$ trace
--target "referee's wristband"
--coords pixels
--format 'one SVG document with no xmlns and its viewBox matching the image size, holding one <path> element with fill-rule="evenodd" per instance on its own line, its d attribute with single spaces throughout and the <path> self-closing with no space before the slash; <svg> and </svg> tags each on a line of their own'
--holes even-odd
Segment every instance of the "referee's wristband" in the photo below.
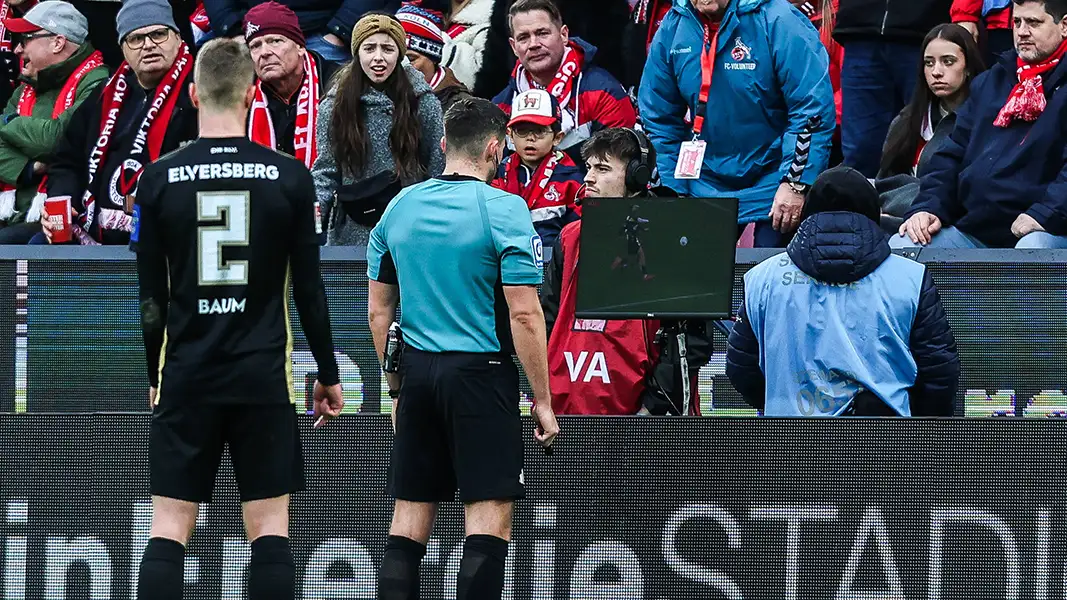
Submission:
<svg viewBox="0 0 1067 600">
<path fill-rule="evenodd" d="M 398 399 L 400 394 L 400 390 L 389 390 L 389 397 L 392 399 Z"/>
</svg>

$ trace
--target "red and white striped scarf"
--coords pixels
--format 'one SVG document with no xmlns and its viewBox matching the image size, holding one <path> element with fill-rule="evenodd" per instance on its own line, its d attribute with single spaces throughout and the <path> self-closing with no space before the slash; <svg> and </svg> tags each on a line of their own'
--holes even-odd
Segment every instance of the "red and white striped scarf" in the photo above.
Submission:
<svg viewBox="0 0 1067 600">
<path fill-rule="evenodd" d="M 316 62 L 309 52 L 305 52 L 304 63 L 304 77 L 297 99 L 297 110 L 294 137 L 295 158 L 303 162 L 310 170 L 317 156 L 316 137 L 319 97 L 319 74 Z M 277 149 L 277 140 L 275 128 L 270 114 L 268 100 L 262 82 L 257 82 L 256 94 L 251 108 L 248 127 L 249 138 L 254 142 L 272 149 Z"/>
<path fill-rule="evenodd" d="M 564 132 L 569 132 L 578 125 L 579 103 L 578 95 L 575 91 L 581 76 L 581 68 L 584 58 L 584 52 L 576 43 L 570 42 L 563 55 L 559 69 L 547 89 L 558 101 L 562 110 L 563 116 L 561 125 Z M 521 63 L 517 62 L 513 73 L 518 93 L 542 87 L 535 83 Z"/>
<path fill-rule="evenodd" d="M 54 103 L 51 118 L 54 120 L 73 106 L 77 97 L 78 87 L 81 81 L 88 73 L 104 64 L 102 54 L 97 50 L 86 58 L 76 70 L 68 77 Z M 17 115 L 25 117 L 31 117 L 37 101 L 37 94 L 35 88 L 25 83 L 17 103 Z M 14 200 L 15 186 L 0 183 L 0 218 L 5 220 L 11 217 L 14 211 Z M 41 208 L 43 204 L 47 177 L 43 177 L 38 187 L 38 193 L 27 215 L 27 222 L 39 220 Z M 4 192 L 11 192 L 10 196 Z"/>
</svg>

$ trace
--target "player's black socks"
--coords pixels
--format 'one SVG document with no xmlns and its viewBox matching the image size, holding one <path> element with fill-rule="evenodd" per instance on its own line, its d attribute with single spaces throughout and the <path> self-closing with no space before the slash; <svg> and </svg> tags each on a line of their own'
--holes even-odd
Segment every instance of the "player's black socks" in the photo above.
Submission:
<svg viewBox="0 0 1067 600">
<path fill-rule="evenodd" d="M 378 595 L 378 600 L 417 600 L 419 596 L 419 567 L 426 551 L 425 545 L 406 537 L 390 535 L 387 540 L 386 549 L 379 574 Z"/>
<path fill-rule="evenodd" d="M 505 582 L 505 564 L 508 552 L 508 542 L 498 537 L 487 535 L 471 535 L 465 539 L 464 550 L 457 581 L 457 600 L 500 600 Z"/>
<path fill-rule="evenodd" d="M 279 536 L 261 536 L 251 543 L 251 557 L 248 570 L 249 576 L 249 600 L 293 600 L 295 593 L 295 567 L 288 538 Z"/>
<path fill-rule="evenodd" d="M 185 547 L 179 542 L 164 538 L 154 537 L 149 540 L 141 561 L 138 579 L 137 600 L 181 600 L 183 592 L 183 578 Z"/>
</svg>

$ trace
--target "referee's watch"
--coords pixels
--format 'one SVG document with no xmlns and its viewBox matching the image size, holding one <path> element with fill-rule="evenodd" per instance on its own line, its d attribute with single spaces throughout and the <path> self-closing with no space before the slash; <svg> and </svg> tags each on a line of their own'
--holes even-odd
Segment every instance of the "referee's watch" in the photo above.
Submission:
<svg viewBox="0 0 1067 600">
<path fill-rule="evenodd" d="M 392 399 L 398 399 L 400 394 L 400 390 L 389 390 L 389 397 Z"/>
</svg>

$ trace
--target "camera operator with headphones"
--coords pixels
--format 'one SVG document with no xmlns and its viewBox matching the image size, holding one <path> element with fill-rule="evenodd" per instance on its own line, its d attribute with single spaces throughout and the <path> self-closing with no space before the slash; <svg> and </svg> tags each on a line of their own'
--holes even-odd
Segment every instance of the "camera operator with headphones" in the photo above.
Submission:
<svg viewBox="0 0 1067 600">
<path fill-rule="evenodd" d="M 581 220 L 563 227 L 546 268 L 541 301 L 549 334 L 548 355 L 553 409 L 558 414 L 611 415 L 655 414 L 680 414 L 684 408 L 678 352 L 669 331 L 676 325 L 652 320 L 596 320 L 576 318 L 577 274 Z M 585 198 L 612 198 L 676 196 L 669 188 L 651 188 L 657 157 L 645 134 L 629 128 L 609 128 L 595 134 L 582 145 L 581 154 L 586 164 Z M 690 326 L 687 350 L 692 393 L 690 414 L 699 414 L 695 381 L 697 372 L 709 359 L 710 339 L 700 322 Z"/>
</svg>

